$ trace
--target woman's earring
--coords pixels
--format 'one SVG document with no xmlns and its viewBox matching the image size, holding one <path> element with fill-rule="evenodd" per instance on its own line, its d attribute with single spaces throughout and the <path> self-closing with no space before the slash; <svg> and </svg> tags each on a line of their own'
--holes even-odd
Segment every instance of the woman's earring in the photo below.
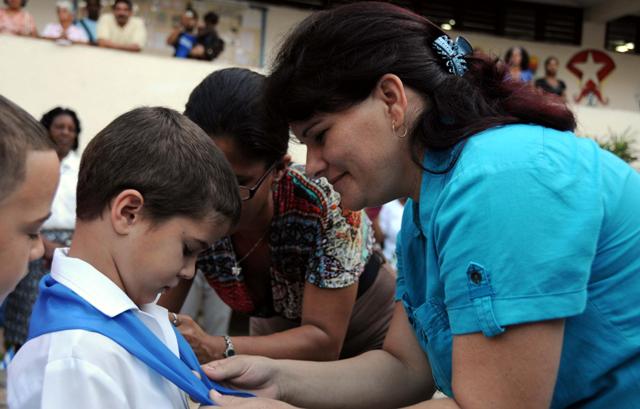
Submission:
<svg viewBox="0 0 640 409">
<path fill-rule="evenodd" d="M 408 129 L 405 125 L 405 129 L 403 134 L 399 136 L 396 133 L 395 120 L 392 120 L 392 131 L 394 135 L 395 136 L 401 139 L 406 137 L 408 132 Z"/>
</svg>

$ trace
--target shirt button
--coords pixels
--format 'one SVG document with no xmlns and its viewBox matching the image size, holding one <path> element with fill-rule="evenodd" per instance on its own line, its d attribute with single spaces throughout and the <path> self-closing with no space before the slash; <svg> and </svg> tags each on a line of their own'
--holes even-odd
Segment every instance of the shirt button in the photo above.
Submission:
<svg viewBox="0 0 640 409">
<path fill-rule="evenodd" d="M 473 271 L 470 277 L 472 281 L 474 284 L 478 284 L 482 281 L 482 277 L 481 273 L 477 271 Z"/>
</svg>

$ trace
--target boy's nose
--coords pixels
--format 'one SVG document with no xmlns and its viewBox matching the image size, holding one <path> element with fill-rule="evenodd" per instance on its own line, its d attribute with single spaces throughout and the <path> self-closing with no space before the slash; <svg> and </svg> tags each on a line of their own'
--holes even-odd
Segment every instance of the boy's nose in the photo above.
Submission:
<svg viewBox="0 0 640 409">
<path fill-rule="evenodd" d="M 37 240 L 35 240 L 32 246 L 29 256 L 29 261 L 33 261 L 43 257 L 44 253 L 44 246 L 41 235 L 39 236 Z"/>
<path fill-rule="evenodd" d="M 196 270 L 195 259 L 194 260 L 194 261 L 189 263 L 182 268 L 178 275 L 178 277 L 182 279 L 191 280 L 195 275 Z"/>
</svg>

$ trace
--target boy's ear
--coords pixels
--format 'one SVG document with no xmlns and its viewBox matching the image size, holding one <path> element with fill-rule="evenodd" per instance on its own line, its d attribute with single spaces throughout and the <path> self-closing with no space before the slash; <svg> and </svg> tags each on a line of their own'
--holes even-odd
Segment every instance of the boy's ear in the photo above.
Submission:
<svg viewBox="0 0 640 409">
<path fill-rule="evenodd" d="M 132 189 L 127 189 L 119 193 L 111 202 L 111 207 L 110 216 L 113 227 L 117 234 L 125 235 L 129 233 L 132 227 L 140 220 L 144 203 L 144 199 L 142 195 L 139 191 Z"/>
<path fill-rule="evenodd" d="M 290 154 L 285 154 L 278 165 L 277 165 L 274 177 L 275 182 L 282 180 L 281 179 L 285 174 L 290 164 L 292 159 Z"/>
</svg>

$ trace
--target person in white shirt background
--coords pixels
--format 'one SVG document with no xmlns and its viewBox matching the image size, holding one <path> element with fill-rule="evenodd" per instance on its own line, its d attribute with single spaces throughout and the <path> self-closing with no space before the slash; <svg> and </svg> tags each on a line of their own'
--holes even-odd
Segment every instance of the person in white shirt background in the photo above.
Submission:
<svg viewBox="0 0 640 409">
<path fill-rule="evenodd" d="M 31 312 L 38 293 L 38 284 L 41 278 L 49 272 L 54 251 L 57 247 L 69 247 L 75 224 L 76 196 L 76 189 L 80 159 L 76 151 L 78 147 L 78 136 L 81 130 L 80 122 L 75 112 L 69 108 L 56 107 L 43 115 L 41 122 L 55 146 L 56 152 L 60 162 L 60 181 L 52 204 L 51 215 L 42 228 L 42 237 L 45 251 L 43 257 L 29 263 L 29 273 L 18 285 L 15 290 L 8 296 L 5 308 L 5 343 L 10 356 L 17 351 L 26 340 Z"/>
<path fill-rule="evenodd" d="M 57 40 L 68 43 L 88 43 L 89 39 L 84 29 L 73 24 L 75 15 L 73 6 L 70 1 L 65 0 L 56 2 L 56 9 L 59 21 L 58 23 L 50 23 L 46 25 L 41 37 Z"/>
<path fill-rule="evenodd" d="M 397 260 L 396 251 L 396 241 L 398 233 L 401 228 L 403 211 L 406 198 L 394 200 L 383 205 L 377 219 L 377 225 L 382 235 L 383 253 L 387 261 L 396 269 Z"/>
</svg>

